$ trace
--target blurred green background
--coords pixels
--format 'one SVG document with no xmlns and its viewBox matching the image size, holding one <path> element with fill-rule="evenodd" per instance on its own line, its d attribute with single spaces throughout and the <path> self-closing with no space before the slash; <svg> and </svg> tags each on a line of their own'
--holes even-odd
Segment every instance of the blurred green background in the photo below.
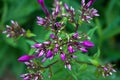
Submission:
<svg viewBox="0 0 120 80">
<path fill-rule="evenodd" d="M 20 38 L 19 40 L 15 40 L 6 38 L 6 36 L 2 34 L 2 32 L 5 28 L 6 24 L 10 25 L 10 20 L 13 20 L 18 21 L 21 26 L 22 27 L 26 29 L 26 30 L 29 29 L 38 36 L 35 38 L 40 41 L 46 40 L 48 36 L 49 32 L 42 27 L 38 26 L 36 23 L 36 16 L 40 16 L 44 17 L 45 16 L 41 8 L 37 2 L 37 0 L 0 0 L 0 80 L 20 80 L 19 75 L 22 73 L 26 72 L 25 66 L 24 64 L 17 61 L 17 58 L 22 55 L 29 52 L 30 46 L 30 41 L 24 38 Z M 116 64 L 117 73 L 116 73 L 109 77 L 105 78 L 101 78 L 101 77 L 96 79 L 96 77 L 94 74 L 94 68 L 90 66 L 89 66 L 87 70 L 83 71 L 81 70 L 78 72 L 76 72 L 73 68 L 73 72 L 70 72 L 64 69 L 63 68 L 61 72 L 58 72 L 52 80 L 56 80 L 54 79 L 61 80 L 120 80 L 120 33 L 120 1 L 118 0 L 96 0 L 96 1 L 92 7 L 98 9 L 100 16 L 96 18 L 94 18 L 93 22 L 90 24 L 86 24 L 81 28 L 78 29 L 86 32 L 90 29 L 96 27 L 97 27 L 92 37 L 92 41 L 94 41 L 95 45 L 100 47 L 101 51 L 101 55 L 100 58 L 103 63 L 107 63 L 109 62 L 115 64 Z M 79 9 L 81 0 L 62 0 L 68 3 L 68 5 L 72 6 L 76 9 Z M 46 5 L 49 10 L 51 11 L 53 0 L 45 0 Z M 96 52 L 97 47 L 93 48 L 94 49 L 90 51 L 89 55 L 93 55 L 93 52 Z M 45 34 L 45 36 L 42 35 Z M 61 79 L 58 78 L 61 77 Z"/>
</svg>

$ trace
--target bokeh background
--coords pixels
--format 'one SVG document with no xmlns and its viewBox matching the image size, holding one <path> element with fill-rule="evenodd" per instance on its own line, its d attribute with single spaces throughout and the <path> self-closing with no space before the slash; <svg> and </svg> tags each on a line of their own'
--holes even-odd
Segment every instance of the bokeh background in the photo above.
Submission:
<svg viewBox="0 0 120 80">
<path fill-rule="evenodd" d="M 43 40 L 47 39 L 48 35 L 46 34 L 49 32 L 42 27 L 41 27 L 36 24 L 36 16 L 40 16 L 44 17 L 45 16 L 40 6 L 37 2 L 37 0 L 0 0 L 0 80 L 20 80 L 19 75 L 25 72 L 26 72 L 25 67 L 25 65 L 17 61 L 17 58 L 22 55 L 29 52 L 30 46 L 30 41 L 24 38 L 20 38 L 19 40 L 15 40 L 6 38 L 6 36 L 2 34 L 2 32 L 5 28 L 6 24 L 10 25 L 10 20 L 13 20 L 18 21 L 21 26 L 22 27 L 26 29 L 26 30 L 29 29 L 38 36 L 35 38 L 38 40 L 44 41 Z M 92 74 L 94 70 L 93 67 L 89 67 L 87 68 L 92 70 L 80 70 L 80 71 L 76 73 L 71 73 L 67 71 L 65 73 L 65 69 L 64 68 L 62 73 L 62 71 L 59 71 L 57 75 L 51 80 L 53 80 L 58 79 L 56 80 L 120 80 L 120 34 L 120 1 L 118 0 L 96 0 L 96 1 L 92 7 L 96 8 L 99 12 L 100 16 L 96 18 L 94 18 L 93 22 L 90 24 L 86 24 L 81 28 L 78 29 L 87 32 L 89 28 L 93 28 L 93 27 L 97 26 L 97 29 L 95 31 L 93 37 L 92 35 L 92 40 L 95 44 L 95 45 L 100 47 L 101 53 L 101 57 L 100 55 L 101 62 L 106 63 L 111 63 L 116 64 L 115 69 L 116 67 L 117 73 L 115 73 L 111 76 L 106 78 L 95 78 L 95 74 Z M 72 6 L 76 9 L 79 9 L 81 0 L 61 0 L 68 3 L 68 5 Z M 45 3 L 48 9 L 51 11 L 53 0 L 45 0 Z M 97 48 L 95 48 L 88 54 L 91 56 L 93 55 Z M 44 33 L 44 37 L 43 35 Z"/>
</svg>

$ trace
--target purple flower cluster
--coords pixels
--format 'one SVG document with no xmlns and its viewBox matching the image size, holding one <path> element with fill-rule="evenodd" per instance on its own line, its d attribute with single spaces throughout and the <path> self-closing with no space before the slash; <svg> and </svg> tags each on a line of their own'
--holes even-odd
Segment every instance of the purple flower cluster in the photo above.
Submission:
<svg viewBox="0 0 120 80">
<path fill-rule="evenodd" d="M 16 38 L 20 36 L 24 36 L 26 32 L 25 30 L 18 25 L 18 23 L 12 20 L 11 21 L 11 26 L 7 25 L 6 26 L 6 30 L 2 32 L 5 34 L 7 35 L 5 36 L 12 38 Z"/>
<path fill-rule="evenodd" d="M 52 31 L 53 30 L 59 29 L 58 30 L 63 26 L 63 23 L 62 22 L 58 22 L 56 19 L 62 15 L 60 15 L 61 9 L 61 5 L 59 1 L 60 0 L 55 0 L 54 4 L 55 8 L 53 8 L 53 11 L 51 15 L 47 9 L 44 4 L 44 0 L 38 0 L 38 1 L 46 15 L 46 17 L 44 18 L 42 18 L 38 16 L 37 17 L 38 21 L 37 22 L 38 25 L 49 27 L 47 26 L 51 27 Z"/>
<path fill-rule="evenodd" d="M 62 15 L 64 16 L 70 19 L 69 20 L 69 21 L 74 22 L 75 12 L 74 8 L 73 7 L 69 7 L 65 2 L 64 6 L 65 10 L 69 13 L 63 14 Z"/>
<path fill-rule="evenodd" d="M 45 61 L 49 59 L 52 60 L 55 56 L 59 56 L 59 58 L 64 64 L 65 68 L 71 70 L 72 68 L 71 64 L 73 59 L 78 58 L 78 57 L 75 53 L 79 51 L 81 52 L 79 53 L 86 53 L 88 52 L 88 48 L 90 48 L 94 46 L 94 42 L 93 44 L 89 39 L 89 37 L 85 34 L 78 33 L 77 30 L 79 26 L 79 20 L 76 20 L 75 17 L 76 15 L 75 10 L 73 7 L 69 7 L 66 3 L 62 4 L 59 0 L 54 0 L 54 8 L 52 8 L 52 12 L 50 15 L 50 13 L 46 7 L 44 3 L 44 0 L 38 0 L 38 2 L 41 6 L 46 16 L 45 18 L 44 18 L 37 16 L 37 24 L 41 26 L 44 26 L 51 29 L 53 33 L 51 33 L 48 40 L 44 42 L 38 43 L 40 42 L 38 42 L 31 46 L 32 49 L 35 49 L 34 54 L 30 55 L 24 55 L 19 58 L 18 61 L 23 62 L 26 64 L 29 69 L 33 69 L 37 70 L 39 67 L 40 71 L 42 68 L 48 68 L 51 64 L 49 66 L 43 67 L 43 65 L 38 64 L 37 65 L 35 60 L 38 59 L 39 59 L 40 62 L 47 62 Z M 94 0 L 90 0 L 87 4 L 85 4 L 85 0 L 82 0 L 82 15 L 78 16 L 79 17 L 81 17 L 83 21 L 84 20 L 88 22 L 92 17 L 97 16 L 98 16 L 97 11 L 98 10 L 92 9 L 94 8 L 90 9 L 88 8 L 93 4 Z M 23 74 L 22 77 L 25 80 L 30 80 L 32 79 L 37 80 L 42 78 L 41 75 L 41 73 L 38 74 L 38 72 L 32 71 L 35 73 L 31 73 Z M 67 21 L 71 23 L 75 24 L 75 28 L 76 28 L 74 32 L 70 34 L 65 31 L 66 23 Z M 58 19 L 59 17 L 60 19 L 60 20 Z M 80 18 L 78 19 L 82 20 Z M 91 18 L 88 18 L 89 17 Z"/>
<path fill-rule="evenodd" d="M 90 1 L 86 4 L 85 5 L 85 0 L 82 0 L 81 4 L 82 12 L 81 18 L 83 21 L 90 22 L 90 21 L 94 16 L 98 16 L 100 15 L 96 12 L 99 12 L 95 9 L 94 8 L 90 9 L 89 8 L 94 2 L 96 0 L 88 0 Z"/>
<path fill-rule="evenodd" d="M 30 56 L 31 55 L 25 55 L 21 56 L 18 60 L 21 62 L 28 62 L 34 58 L 40 58 L 42 59 L 41 62 L 45 62 L 47 59 L 51 59 L 55 57 L 57 55 L 59 55 L 61 59 L 65 64 L 65 68 L 69 68 L 67 69 L 71 70 L 71 63 L 70 65 L 71 61 L 70 60 L 78 57 L 75 54 L 75 52 L 79 50 L 84 53 L 88 52 L 88 50 L 87 49 L 92 47 L 95 45 L 92 42 L 87 40 L 81 41 L 80 36 L 78 33 L 74 33 L 72 36 L 68 36 L 70 37 L 70 41 L 69 39 L 68 41 L 66 37 L 62 38 L 59 41 L 59 38 L 53 34 L 50 34 L 50 36 L 51 40 L 49 41 L 48 41 L 41 43 L 36 43 L 30 47 L 32 47 L 32 48 L 36 49 L 35 52 L 36 53 Z M 67 51 L 63 48 L 66 47 L 67 49 Z"/>
<path fill-rule="evenodd" d="M 30 73 L 23 74 L 19 77 L 23 78 L 23 80 L 39 80 L 43 79 L 43 75 L 42 77 L 41 73 L 37 72 L 34 74 L 35 73 L 30 74 Z"/>
<path fill-rule="evenodd" d="M 98 70 L 102 75 L 104 77 L 111 75 L 112 75 L 113 72 L 116 72 L 116 70 L 114 69 L 112 64 L 105 64 L 107 65 L 102 66 L 104 65 L 98 67 L 100 67 Z"/>
</svg>

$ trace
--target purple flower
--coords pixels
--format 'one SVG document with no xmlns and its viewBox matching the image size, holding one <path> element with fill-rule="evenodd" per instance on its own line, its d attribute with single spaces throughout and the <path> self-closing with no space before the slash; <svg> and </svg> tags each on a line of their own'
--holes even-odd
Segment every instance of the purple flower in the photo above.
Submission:
<svg viewBox="0 0 120 80">
<path fill-rule="evenodd" d="M 69 8 L 67 4 L 65 2 L 64 6 L 67 11 L 69 11 Z"/>
<path fill-rule="evenodd" d="M 78 58 L 78 56 L 73 55 L 70 57 L 74 58 Z"/>
<path fill-rule="evenodd" d="M 94 2 L 96 0 L 91 0 L 86 4 L 85 5 L 85 0 L 83 0 L 81 1 L 82 9 L 82 13 L 81 18 L 82 20 L 87 22 L 90 23 L 90 21 L 94 16 L 98 16 L 100 15 L 96 12 L 99 12 L 95 9 L 94 8 L 90 9 L 89 8 Z"/>
<path fill-rule="evenodd" d="M 49 12 L 46 7 L 44 3 L 44 0 L 38 0 L 38 2 L 41 6 L 43 10 L 47 17 L 51 16 L 50 15 Z"/>
<path fill-rule="evenodd" d="M 1 33 L 6 34 L 6 37 L 13 38 L 18 38 L 19 36 L 23 36 L 27 33 L 26 32 L 23 28 L 21 28 L 17 22 L 12 20 L 11 21 L 11 26 L 7 25 L 6 26 L 6 30 Z"/>
<path fill-rule="evenodd" d="M 79 35 L 77 32 L 75 33 L 74 33 L 72 37 L 75 39 L 78 39 Z"/>
<path fill-rule="evenodd" d="M 68 20 L 71 22 L 73 22 L 75 17 L 75 9 L 72 7 L 68 7 L 68 6 L 65 2 L 64 7 L 68 13 L 67 14 L 63 14 L 63 16 L 65 16 L 69 18 Z"/>
<path fill-rule="evenodd" d="M 89 51 L 85 48 L 78 48 L 84 53 L 88 52 Z"/>
<path fill-rule="evenodd" d="M 53 56 L 53 54 L 51 50 L 48 50 L 47 55 L 46 53 L 46 58 L 49 58 Z"/>
<path fill-rule="evenodd" d="M 86 7 L 90 7 L 94 2 L 96 0 L 90 0 L 86 5 Z"/>
<path fill-rule="evenodd" d="M 38 21 L 37 22 L 38 25 L 46 25 L 47 23 L 48 22 L 44 19 L 38 16 L 37 17 Z"/>
<path fill-rule="evenodd" d="M 42 43 L 45 45 L 48 45 L 52 42 L 50 41 L 46 41 Z"/>
<path fill-rule="evenodd" d="M 58 47 L 54 48 L 54 52 L 57 53 L 58 52 L 58 48 L 56 48 Z"/>
<path fill-rule="evenodd" d="M 58 48 L 60 46 L 58 44 L 54 44 L 56 45 L 54 46 Z"/>
<path fill-rule="evenodd" d="M 95 9 L 93 8 L 89 10 L 89 13 L 91 17 L 98 16 L 100 15 L 96 12 L 99 12 Z"/>
<path fill-rule="evenodd" d="M 18 61 L 23 62 L 27 62 L 35 57 L 32 55 L 24 55 L 22 56 L 19 58 L 18 57 Z"/>
<path fill-rule="evenodd" d="M 57 28 L 61 27 L 63 24 L 59 22 L 56 22 L 55 25 Z"/>
<path fill-rule="evenodd" d="M 39 57 L 43 56 L 44 52 L 44 50 L 41 50 L 38 55 L 37 57 L 39 58 Z"/>
<path fill-rule="evenodd" d="M 68 49 L 69 53 L 74 53 L 75 51 L 72 46 L 68 46 Z"/>
<path fill-rule="evenodd" d="M 93 4 L 95 0 L 88 0 L 90 1 L 86 4 L 85 5 L 85 0 L 82 0 L 81 3 L 82 7 L 86 9 L 87 9 Z"/>
<path fill-rule="evenodd" d="M 60 5 L 57 4 L 56 9 L 56 14 L 57 16 L 60 11 Z"/>
<path fill-rule="evenodd" d="M 22 80 L 30 80 L 30 77 L 31 75 L 27 73 L 26 74 L 22 74 L 20 77 L 24 79 Z"/>
<path fill-rule="evenodd" d="M 39 48 L 43 45 L 39 43 L 37 43 L 31 46 L 33 48 Z"/>
<path fill-rule="evenodd" d="M 94 46 L 94 43 L 93 43 L 89 41 L 83 41 L 82 44 L 84 47 L 89 48 Z"/>
<path fill-rule="evenodd" d="M 46 61 L 46 57 L 44 57 L 41 62 L 45 62 Z"/>
<path fill-rule="evenodd" d="M 85 0 L 82 0 L 81 3 L 82 6 L 85 6 Z"/>
<path fill-rule="evenodd" d="M 61 10 L 61 8 L 59 0 L 54 0 L 54 7 L 56 8 L 53 8 L 52 16 L 55 20 L 56 19 L 58 15 Z"/>
<path fill-rule="evenodd" d="M 34 80 L 38 80 L 40 78 L 37 76 L 36 75 Z"/>
<path fill-rule="evenodd" d="M 55 39 L 55 35 L 54 34 L 50 34 L 50 38 Z"/>
<path fill-rule="evenodd" d="M 61 60 L 65 61 L 66 60 L 66 56 L 65 53 L 61 53 L 60 56 Z"/>
<path fill-rule="evenodd" d="M 108 64 L 104 65 L 101 65 L 99 71 L 99 73 L 100 71 L 103 76 L 104 77 L 112 75 L 113 72 L 116 72 L 116 70 L 114 69 L 112 64 Z"/>
<path fill-rule="evenodd" d="M 69 63 L 65 65 L 65 68 L 69 68 L 67 69 L 71 70 L 71 63 L 70 65 Z"/>
</svg>

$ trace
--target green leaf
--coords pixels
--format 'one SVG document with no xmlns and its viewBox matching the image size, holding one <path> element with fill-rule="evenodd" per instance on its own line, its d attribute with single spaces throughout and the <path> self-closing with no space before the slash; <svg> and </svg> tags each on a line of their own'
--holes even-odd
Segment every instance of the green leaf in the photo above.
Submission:
<svg viewBox="0 0 120 80">
<path fill-rule="evenodd" d="M 79 71 L 80 69 L 80 73 L 82 70 L 82 72 L 87 70 L 88 66 L 87 68 L 87 64 L 83 64 L 81 65 Z"/>
<path fill-rule="evenodd" d="M 29 52 L 29 55 L 35 54 L 34 53 L 36 49 L 32 48 L 31 48 Z"/>
<path fill-rule="evenodd" d="M 72 76 L 74 79 L 74 80 L 78 80 L 77 75 L 74 71 L 68 71 Z"/>
<path fill-rule="evenodd" d="M 36 44 L 35 43 L 35 42 L 31 40 L 30 41 L 29 39 L 25 41 L 30 45 Z"/>
<path fill-rule="evenodd" d="M 30 30 L 27 30 L 26 34 L 26 38 L 27 36 L 28 38 L 36 36 L 37 35 L 33 34 Z"/>
<path fill-rule="evenodd" d="M 98 59 L 100 56 L 100 50 L 99 47 L 97 53 L 96 52 L 93 56 L 94 59 Z"/>
<path fill-rule="evenodd" d="M 106 35 L 102 37 L 105 39 L 107 39 L 113 36 L 115 36 L 115 35 L 120 33 L 120 26 L 119 25 L 120 21 L 120 17 L 117 17 L 114 21 L 113 23 L 109 24 L 109 26 L 104 30 L 103 35 Z"/>
<path fill-rule="evenodd" d="M 99 64 L 98 60 L 94 59 L 89 59 L 92 64 L 96 66 L 99 66 Z"/>
<path fill-rule="evenodd" d="M 90 36 L 91 39 L 93 35 L 97 28 L 98 27 L 93 27 L 95 28 L 90 29 L 87 34 Z"/>
<path fill-rule="evenodd" d="M 6 43 L 10 45 L 11 46 L 16 47 L 17 45 L 16 41 L 14 40 L 16 39 L 10 38 L 5 38 Z"/>
</svg>

